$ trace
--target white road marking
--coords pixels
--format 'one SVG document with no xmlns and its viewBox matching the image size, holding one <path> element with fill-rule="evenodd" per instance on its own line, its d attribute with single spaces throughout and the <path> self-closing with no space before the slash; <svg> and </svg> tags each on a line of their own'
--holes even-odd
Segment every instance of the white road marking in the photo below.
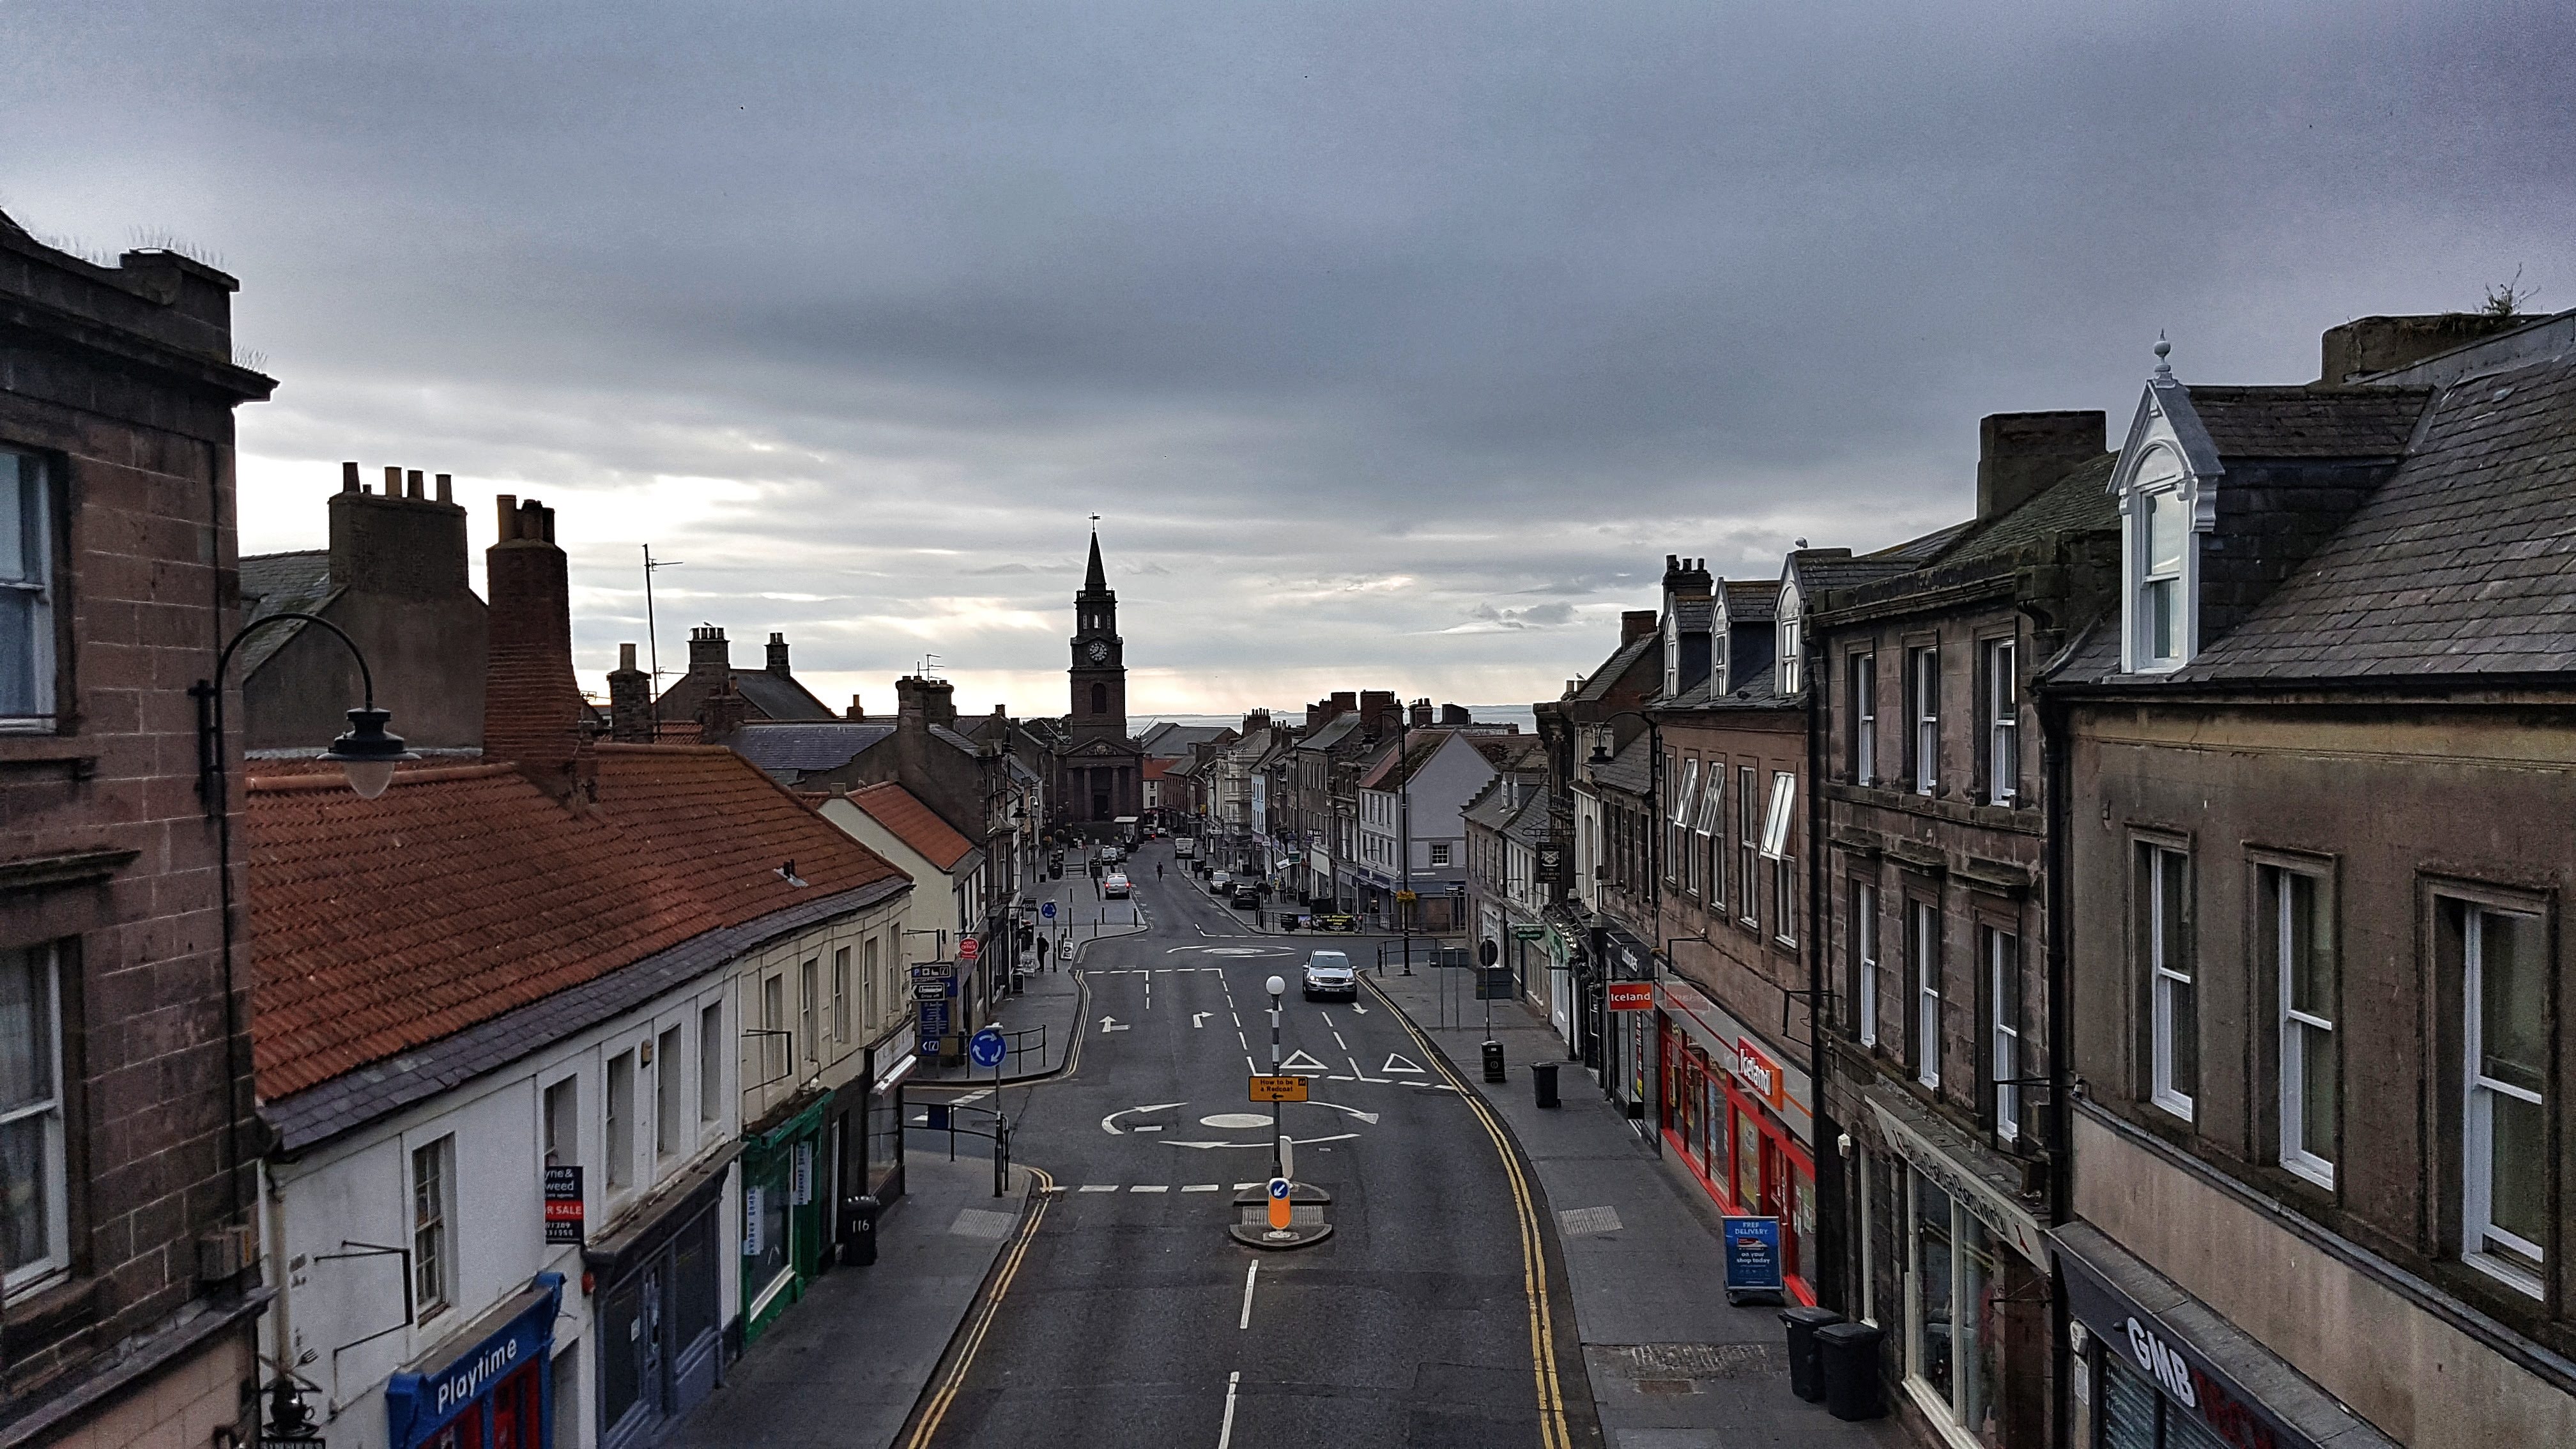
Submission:
<svg viewBox="0 0 2576 1449">
<path fill-rule="evenodd" d="M 1249 1330 L 1250 1320 L 1259 1264 L 1259 1260 L 1255 1258 L 1248 1266 L 1242 1306 L 1239 1322 L 1239 1329 Z"/>
<path fill-rule="evenodd" d="M 1113 1185 L 1084 1184 L 1077 1190 L 1082 1193 L 1113 1193 L 1119 1191 L 1119 1186 Z"/>
<path fill-rule="evenodd" d="M 1310 1056 L 1300 1049 L 1280 1065 L 1281 1073 L 1292 1074 L 1303 1072 L 1322 1073 L 1330 1070 L 1326 1065 Z"/>
<path fill-rule="evenodd" d="M 1259 1074 L 1259 1068 L 1247 1051 L 1246 1059 L 1248 1073 Z"/>
<path fill-rule="evenodd" d="M 1222 1184 L 1209 1183 L 1185 1185 L 1180 1190 L 1186 1193 L 1215 1192 L 1222 1190 Z"/>
<path fill-rule="evenodd" d="M 992 1094 L 993 1089 L 988 1087 L 966 1093 L 953 1099 L 951 1105 L 961 1106 L 973 1103 Z"/>
<path fill-rule="evenodd" d="M 1390 1053 L 1386 1063 L 1380 1070 L 1387 1074 L 1404 1074 L 1423 1075 L 1425 1070 L 1401 1055 Z"/>
<path fill-rule="evenodd" d="M 1354 1002 L 1352 1009 L 1357 1014 L 1363 1015 L 1368 1014 L 1368 1009 Z"/>
<path fill-rule="evenodd" d="M 1244 1142 L 1222 1141 L 1199 1141 L 1164 1139 L 1165 1145 L 1203 1150 L 1225 1148 L 1248 1148 L 1269 1149 L 1272 1144 L 1267 1141 Z M 1358 1133 L 1342 1133 L 1309 1138 L 1289 1138 L 1295 1144 L 1306 1145 L 1356 1139 Z"/>
<path fill-rule="evenodd" d="M 1346 1051 L 1348 1050 L 1347 1044 L 1336 1030 L 1333 1035 L 1338 1047 Z"/>
<path fill-rule="evenodd" d="M 1168 1185 L 1137 1185 L 1130 1188 L 1129 1192 L 1138 1194 L 1151 1193 L 1164 1193 L 1168 1191 Z"/>
<path fill-rule="evenodd" d="M 1217 1449 L 1229 1449 L 1237 1393 L 1241 1371 L 1230 1372 L 1223 1418 Z"/>
<path fill-rule="evenodd" d="M 1141 1124 L 1129 1130 L 1135 1133 L 1157 1133 L 1164 1130 L 1163 1124 Z"/>
<path fill-rule="evenodd" d="M 1259 1182 L 1241 1182 L 1233 1185 L 1233 1190 L 1240 1192 L 1254 1189 L 1264 1185 Z"/>
<path fill-rule="evenodd" d="M 1148 1104 L 1115 1111 L 1100 1119 L 1100 1125 L 1103 1131 L 1112 1135 L 1123 1135 L 1123 1130 L 1115 1125 L 1117 1118 L 1134 1113 L 1146 1113 L 1155 1112 L 1183 1106 L 1183 1101 L 1163 1104 Z"/>
<path fill-rule="evenodd" d="M 1104 1034 L 1120 1031 L 1133 1030 L 1130 1026 L 1118 1023 L 1112 1017 L 1103 1016 L 1097 1029 Z"/>
<path fill-rule="evenodd" d="M 1214 1013 L 1202 1011 L 1192 1013 L 1192 1025 L 1194 1029 L 1203 1029 L 1205 1019 Z"/>
</svg>

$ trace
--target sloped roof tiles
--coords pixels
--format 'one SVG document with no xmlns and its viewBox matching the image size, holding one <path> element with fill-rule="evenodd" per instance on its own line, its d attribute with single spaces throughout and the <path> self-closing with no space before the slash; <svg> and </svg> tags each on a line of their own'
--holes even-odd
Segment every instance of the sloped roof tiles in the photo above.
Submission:
<svg viewBox="0 0 2576 1449">
<path fill-rule="evenodd" d="M 943 872 L 950 871 L 974 849 L 969 841 L 899 783 L 889 781 L 849 790 L 846 799 Z"/>
</svg>

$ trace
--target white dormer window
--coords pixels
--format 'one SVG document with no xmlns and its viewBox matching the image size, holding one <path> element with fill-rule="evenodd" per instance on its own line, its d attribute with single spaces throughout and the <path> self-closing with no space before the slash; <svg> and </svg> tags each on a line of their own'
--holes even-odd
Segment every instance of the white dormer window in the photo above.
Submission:
<svg viewBox="0 0 2576 1449">
<path fill-rule="evenodd" d="M 1782 695 L 1793 695 L 1801 689 L 1801 668 L 1799 614 L 1800 601 L 1796 586 L 1784 586 L 1778 605 L 1776 628 L 1777 632 L 1778 686 Z"/>
<path fill-rule="evenodd" d="M 2165 673 L 2189 663 L 2201 645 L 2199 536 L 2214 524 L 2215 490 L 2223 484 L 2225 470 L 2193 408 L 2186 389 L 2161 372 L 2142 401 L 2110 483 L 2121 513 L 2123 554 L 2122 669 L 2130 673 Z"/>
<path fill-rule="evenodd" d="M 2184 631 L 2183 562 L 2188 536 L 2186 504 L 2177 489 L 2167 488 L 2141 494 L 2140 506 L 2143 540 L 2138 601 L 2139 657 L 2142 669 L 2171 668 L 2180 665 L 2188 654 Z"/>
</svg>

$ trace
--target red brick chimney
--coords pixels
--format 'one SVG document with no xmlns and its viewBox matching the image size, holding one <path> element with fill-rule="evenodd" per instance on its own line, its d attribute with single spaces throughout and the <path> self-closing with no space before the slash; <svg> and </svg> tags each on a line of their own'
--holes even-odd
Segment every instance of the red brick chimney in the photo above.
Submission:
<svg viewBox="0 0 2576 1449">
<path fill-rule="evenodd" d="M 704 698 L 699 715 L 701 743 L 723 743 L 743 728 L 749 704 L 729 674 Z"/>
<path fill-rule="evenodd" d="M 499 496 L 499 540 L 487 551 L 488 633 L 483 744 L 485 759 L 510 762 L 559 799 L 568 797 L 595 779 L 595 760 L 579 726 L 582 706 L 570 658 L 567 559 L 554 540 L 554 512 L 532 499 L 523 504 L 509 494 Z"/>
<path fill-rule="evenodd" d="M 1621 620 L 1621 645 L 1625 645 L 1655 633 L 1658 627 L 1658 614 L 1654 609 L 1622 611 Z"/>
<path fill-rule="evenodd" d="M 611 704 L 611 738 L 621 742 L 651 743 L 655 737 L 650 680 L 645 671 L 637 667 L 637 646 L 632 643 L 620 643 L 620 666 L 607 675 Z"/>
</svg>

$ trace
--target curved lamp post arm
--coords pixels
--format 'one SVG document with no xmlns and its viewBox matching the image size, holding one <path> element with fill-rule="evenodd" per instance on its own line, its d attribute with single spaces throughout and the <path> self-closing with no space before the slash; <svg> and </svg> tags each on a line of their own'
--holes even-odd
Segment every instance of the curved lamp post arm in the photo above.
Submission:
<svg viewBox="0 0 2576 1449">
<path fill-rule="evenodd" d="M 343 629 L 318 615 L 300 611 L 282 611 L 245 624 L 221 649 L 212 680 L 200 680 L 188 690 L 199 708 L 199 790 L 202 805 L 210 819 L 224 815 L 228 796 L 224 750 L 225 712 L 223 682 L 235 653 L 254 632 L 289 619 L 321 626 L 345 646 L 361 670 L 363 706 L 348 712 L 351 729 L 334 740 L 321 757 L 342 764 L 353 786 L 363 797 L 372 798 L 386 788 L 395 762 L 419 758 L 385 728 L 391 714 L 374 706 L 371 669 L 358 645 Z"/>
</svg>

